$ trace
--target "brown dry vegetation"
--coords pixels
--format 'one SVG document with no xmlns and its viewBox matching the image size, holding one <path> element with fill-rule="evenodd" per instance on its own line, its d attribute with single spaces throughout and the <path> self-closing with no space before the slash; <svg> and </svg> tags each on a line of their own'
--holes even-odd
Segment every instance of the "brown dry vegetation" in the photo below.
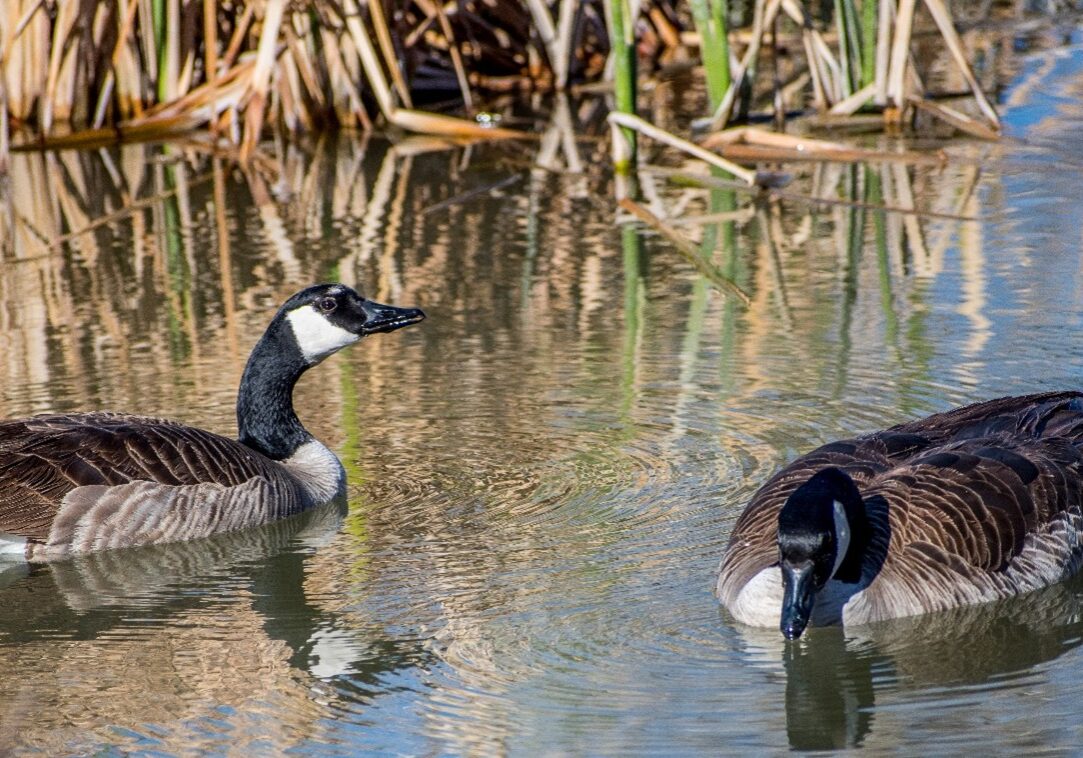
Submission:
<svg viewBox="0 0 1083 758">
<path fill-rule="evenodd" d="M 760 0 L 736 12 L 746 31 L 719 30 L 709 19 L 736 21 L 717 0 L 683 3 L 676 0 L 566 0 L 562 2 L 491 0 L 368 2 L 361 0 L 7 0 L 0 12 L 0 162 L 10 146 L 66 146 L 124 139 L 157 139 L 203 127 L 248 158 L 268 126 L 280 133 L 315 132 L 330 126 L 369 128 L 376 119 L 411 132 L 474 137 L 513 136 L 511 132 L 471 119 L 483 103 L 504 92 L 563 90 L 613 79 L 607 16 L 616 8 L 630 18 L 641 78 L 704 62 L 711 96 L 709 115 L 716 129 L 762 105 L 781 113 L 811 105 L 820 114 L 851 115 L 864 107 L 879 110 L 894 124 L 920 106 L 960 128 L 990 137 L 997 131 L 997 119 L 967 61 L 970 52 L 957 35 L 943 0 L 872 4 L 843 0 L 841 19 L 814 20 L 809 7 L 795 0 Z M 976 101 L 978 120 L 932 102 L 913 54 L 915 35 L 922 29 L 933 30 Z M 468 118 L 452 118 L 436 113 L 451 101 Z M 618 69 L 616 87 L 641 90 L 634 80 L 622 83 Z M 871 65 L 859 70 L 861 55 Z M 867 28 L 856 27 L 859 12 Z"/>
</svg>

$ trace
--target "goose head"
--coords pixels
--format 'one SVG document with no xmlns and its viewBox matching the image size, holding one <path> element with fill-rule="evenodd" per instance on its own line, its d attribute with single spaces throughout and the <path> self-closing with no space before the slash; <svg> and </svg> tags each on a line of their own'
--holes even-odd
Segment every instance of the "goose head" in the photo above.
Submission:
<svg viewBox="0 0 1083 758">
<path fill-rule="evenodd" d="M 307 288 L 290 297 L 280 308 L 251 353 L 242 378 L 237 399 L 238 440 L 274 460 L 285 460 L 313 438 L 302 426 L 293 409 L 292 396 L 294 385 L 305 371 L 336 352 L 370 334 L 392 331 L 421 321 L 425 316 L 421 310 L 387 305 L 365 299 L 353 289 L 343 284 L 319 284 Z"/>
<path fill-rule="evenodd" d="M 833 578 L 856 583 L 860 578 L 860 547 L 854 544 L 855 531 L 864 532 L 865 522 L 864 505 L 856 486 L 849 476 L 837 468 L 827 468 L 818 472 L 792 493 L 779 513 L 778 530 L 779 563 L 783 582 L 783 603 L 780 620 L 780 630 L 787 639 L 797 639 L 806 628 L 818 593 Z"/>
<path fill-rule="evenodd" d="M 419 322 L 426 317 L 418 308 L 405 308 L 378 303 L 364 298 L 351 288 L 342 284 L 322 284 L 307 288 L 291 297 L 280 309 L 280 315 L 288 324 L 306 365 L 313 366 L 334 353 L 368 335 L 383 332 L 388 332 Z"/>
</svg>

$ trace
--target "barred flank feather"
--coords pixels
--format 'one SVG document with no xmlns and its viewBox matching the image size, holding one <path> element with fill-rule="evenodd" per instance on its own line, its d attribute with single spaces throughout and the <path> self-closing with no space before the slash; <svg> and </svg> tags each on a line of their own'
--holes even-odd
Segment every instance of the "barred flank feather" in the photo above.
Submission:
<svg viewBox="0 0 1083 758">
<path fill-rule="evenodd" d="M 0 423 L 0 531 L 29 539 L 28 558 L 45 559 L 115 547 L 186 540 L 261 524 L 291 515 L 315 504 L 286 468 L 233 440 L 166 420 L 105 413 L 42 416 Z"/>
</svg>

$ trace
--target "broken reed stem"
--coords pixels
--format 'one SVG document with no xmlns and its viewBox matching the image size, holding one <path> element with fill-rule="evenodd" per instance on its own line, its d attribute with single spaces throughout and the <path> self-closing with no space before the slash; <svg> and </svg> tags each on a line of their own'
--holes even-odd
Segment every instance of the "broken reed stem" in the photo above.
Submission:
<svg viewBox="0 0 1083 758">
<path fill-rule="evenodd" d="M 558 91 L 563 91 L 566 87 L 572 52 L 570 48 L 575 18 L 579 4 L 578 0 L 569 0 L 560 4 L 559 18 L 556 27 L 544 0 L 526 0 L 526 4 L 545 49 L 553 75 L 553 86 Z"/>
<path fill-rule="evenodd" d="M 999 117 L 978 83 L 966 59 L 961 40 L 955 29 L 950 12 L 942 0 L 924 0 L 926 6 L 933 18 L 955 62 L 971 90 L 980 109 L 987 119 L 993 129 L 999 131 L 1000 127 Z"/>
<path fill-rule="evenodd" d="M 890 59 L 888 65 L 886 104 L 892 105 L 901 111 L 906 101 L 905 84 L 906 71 L 908 66 L 912 26 L 917 0 L 900 0 L 895 19 L 894 38 L 892 42 Z"/>
<path fill-rule="evenodd" d="M 742 127 L 715 133 L 704 138 L 701 143 L 704 147 L 745 160 L 758 161 L 826 161 L 849 162 L 900 162 L 917 165 L 944 165 L 948 159 L 943 150 L 928 152 L 906 151 L 901 152 L 866 149 L 835 142 L 784 134 L 753 127 Z"/>
<path fill-rule="evenodd" d="M 245 127 L 240 156 L 242 161 L 246 160 L 252 155 L 262 130 L 264 111 L 272 67 L 277 54 L 279 30 L 285 11 L 286 0 L 267 0 L 257 57 L 250 86 L 251 98 L 245 111 Z"/>
<path fill-rule="evenodd" d="M 695 144 L 674 135 L 647 122 L 638 116 L 617 112 L 611 112 L 608 117 L 609 121 L 623 127 L 637 131 L 651 138 L 676 148 L 725 171 L 750 186 L 756 183 L 756 172 L 737 165 Z"/>
<path fill-rule="evenodd" d="M 459 47 L 450 24 L 444 11 L 442 2 L 437 2 L 435 8 L 439 24 L 448 46 L 449 53 L 460 89 L 465 109 L 469 113 L 473 111 L 473 101 L 464 65 L 463 65 Z"/>
<path fill-rule="evenodd" d="M 755 0 L 753 27 L 749 44 L 733 75 L 728 89 L 712 115 L 711 128 L 715 130 L 721 129 L 728 123 L 736 98 L 744 83 L 745 76 L 756 63 L 766 30 L 771 26 L 781 7 L 781 0 Z"/>
<path fill-rule="evenodd" d="M 3 76 L 0 76 L 0 178 L 8 174 L 9 164 L 10 141 L 9 138 L 9 116 L 7 106 L 8 105 L 6 89 Z"/>
<path fill-rule="evenodd" d="M 967 115 L 945 105 L 936 103 L 912 96 L 907 100 L 914 107 L 931 114 L 961 131 L 982 139 L 995 140 L 1000 136 L 998 131 L 971 118 Z"/>
<path fill-rule="evenodd" d="M 203 7 L 204 35 L 205 63 L 205 76 L 208 83 L 213 83 L 217 75 L 218 57 L 217 23 L 216 24 L 217 9 L 216 0 L 204 0 Z"/>
<path fill-rule="evenodd" d="M 381 111 L 385 117 L 390 117 L 395 109 L 391 93 L 366 29 L 362 24 L 360 10 L 355 0 L 347 0 L 343 3 L 346 14 L 346 23 L 352 40 L 357 50 L 367 80 L 372 90 Z"/>
<path fill-rule="evenodd" d="M 554 80 L 555 88 L 559 91 L 565 90 L 568 82 L 568 75 L 573 52 L 571 48 L 573 32 L 575 28 L 574 23 L 579 3 L 570 1 L 561 3 L 553 55 L 557 58 L 549 62 L 554 70 Z"/>
</svg>

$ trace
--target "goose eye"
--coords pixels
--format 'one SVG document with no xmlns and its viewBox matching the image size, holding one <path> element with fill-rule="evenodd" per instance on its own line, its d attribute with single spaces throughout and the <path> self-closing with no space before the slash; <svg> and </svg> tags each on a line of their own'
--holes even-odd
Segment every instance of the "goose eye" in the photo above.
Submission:
<svg viewBox="0 0 1083 758">
<path fill-rule="evenodd" d="M 325 313 L 329 313 L 335 310 L 337 306 L 337 302 L 334 298 L 326 297 L 318 301 L 318 308 Z"/>
</svg>

